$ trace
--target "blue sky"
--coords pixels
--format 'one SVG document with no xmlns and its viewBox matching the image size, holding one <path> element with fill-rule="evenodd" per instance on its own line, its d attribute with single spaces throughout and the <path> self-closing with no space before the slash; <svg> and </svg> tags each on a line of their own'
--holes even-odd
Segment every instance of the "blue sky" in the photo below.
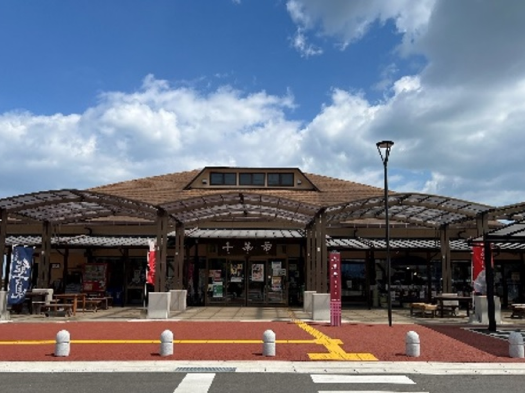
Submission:
<svg viewBox="0 0 525 393">
<path fill-rule="evenodd" d="M 522 169 L 525 163 L 521 147 L 525 141 L 525 51 L 523 47 L 525 4 L 521 1 L 464 0 L 460 2 L 437 0 L 143 0 L 0 1 L 0 197 L 50 189 L 84 188 L 142 177 L 200 168 L 207 165 L 299 167 L 306 171 L 382 187 L 382 165 L 374 143 L 385 138 L 395 141 L 389 164 L 390 185 L 394 190 L 432 193 L 500 206 L 525 201 Z"/>
</svg>

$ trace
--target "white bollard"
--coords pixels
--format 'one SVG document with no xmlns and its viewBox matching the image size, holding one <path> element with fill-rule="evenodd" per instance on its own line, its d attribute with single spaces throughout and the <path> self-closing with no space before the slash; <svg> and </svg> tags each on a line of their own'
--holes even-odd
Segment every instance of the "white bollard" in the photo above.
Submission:
<svg viewBox="0 0 525 393">
<path fill-rule="evenodd" d="M 406 355 L 410 357 L 419 357 L 420 355 L 420 340 L 419 336 L 416 332 L 412 331 L 408 331 L 406 335 Z"/>
<path fill-rule="evenodd" d="M 160 356 L 168 356 L 173 355 L 173 334 L 170 330 L 166 330 L 161 333 L 161 337 L 160 339 L 161 343 L 160 348 Z"/>
<path fill-rule="evenodd" d="M 523 358 L 525 357 L 524 350 L 524 342 L 522 334 L 519 332 L 511 332 L 509 336 L 509 356 L 512 358 Z"/>
<path fill-rule="evenodd" d="M 266 330 L 263 334 L 263 356 L 276 356 L 276 352 L 275 333 L 271 330 Z"/>
<path fill-rule="evenodd" d="M 62 330 L 57 333 L 56 338 L 55 352 L 54 355 L 58 357 L 65 357 L 69 356 L 70 352 L 70 333 L 66 330 Z"/>
</svg>

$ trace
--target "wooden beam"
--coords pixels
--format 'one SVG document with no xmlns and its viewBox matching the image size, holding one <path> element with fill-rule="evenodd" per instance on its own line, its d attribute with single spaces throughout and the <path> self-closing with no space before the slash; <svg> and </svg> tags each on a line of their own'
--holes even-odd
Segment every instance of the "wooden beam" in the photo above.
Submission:
<svg viewBox="0 0 525 393">
<path fill-rule="evenodd" d="M 51 245 L 51 225 L 49 221 L 44 221 L 42 228 L 42 248 L 39 263 L 37 286 L 40 288 L 48 288 L 49 284 L 49 269 L 50 265 Z"/>
<path fill-rule="evenodd" d="M 167 213 L 163 210 L 159 210 L 157 216 L 157 231 L 156 254 L 156 268 L 155 291 L 158 292 L 164 292 L 166 289 L 166 281 L 167 267 L 166 263 L 167 255 L 166 257 L 167 245 L 167 224 L 168 220 Z"/>
<path fill-rule="evenodd" d="M 185 233 L 184 224 L 179 223 L 176 225 L 175 246 L 175 251 L 174 260 L 175 264 L 174 269 L 174 289 L 183 289 L 183 277 L 184 257 L 184 253 Z"/>
<path fill-rule="evenodd" d="M 441 257 L 442 255 L 442 293 L 450 293 L 452 290 L 452 282 L 451 261 L 451 257 L 449 239 L 449 230 L 448 225 L 443 225 L 440 229 Z"/>
<path fill-rule="evenodd" d="M 321 250 L 320 255 L 320 285 L 320 293 L 328 293 L 328 256 L 326 238 L 326 221 L 325 212 L 320 212 L 319 223 L 320 227 L 319 230 L 320 234 L 319 239 L 320 241 L 319 246 Z"/>
</svg>

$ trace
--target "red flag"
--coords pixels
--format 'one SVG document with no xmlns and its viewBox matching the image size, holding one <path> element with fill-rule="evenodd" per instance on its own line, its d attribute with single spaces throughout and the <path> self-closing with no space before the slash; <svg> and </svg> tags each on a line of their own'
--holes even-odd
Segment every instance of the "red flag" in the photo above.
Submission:
<svg viewBox="0 0 525 393">
<path fill-rule="evenodd" d="M 472 282 L 475 282 L 479 275 L 484 269 L 484 248 L 483 244 L 477 244 L 472 246 Z"/>
<path fill-rule="evenodd" d="M 485 265 L 484 243 L 479 243 L 472 246 L 472 284 L 474 292 L 480 293 L 484 295 L 486 292 Z M 493 258 L 491 258 L 491 265 L 494 266 Z"/>
<path fill-rule="evenodd" d="M 148 254 L 148 264 L 147 279 L 147 283 L 153 285 L 155 285 L 155 272 L 156 258 L 155 251 L 149 251 Z"/>
</svg>

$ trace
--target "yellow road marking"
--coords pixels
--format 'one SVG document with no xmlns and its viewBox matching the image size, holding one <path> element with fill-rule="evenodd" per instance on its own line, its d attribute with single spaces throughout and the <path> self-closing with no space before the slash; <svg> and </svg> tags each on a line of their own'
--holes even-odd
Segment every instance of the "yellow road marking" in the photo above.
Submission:
<svg viewBox="0 0 525 393">
<path fill-rule="evenodd" d="M 310 360 L 337 360 L 360 361 L 373 361 L 378 359 L 370 353 L 347 353 L 340 346 L 344 343 L 338 339 L 333 339 L 303 321 L 296 319 L 292 312 L 290 312 L 292 321 L 300 328 L 315 338 L 308 340 L 276 340 L 276 344 L 315 344 L 324 346 L 329 353 L 308 353 Z M 154 340 L 70 340 L 70 344 L 160 344 L 160 339 Z M 262 344 L 264 340 L 173 340 L 173 344 Z M 44 345 L 55 344 L 56 340 L 7 340 L 0 341 L 0 345 Z"/>
<path fill-rule="evenodd" d="M 311 326 L 300 320 L 296 319 L 292 313 L 291 317 L 294 323 L 299 327 L 314 337 L 316 343 L 324 346 L 328 351 L 328 353 L 308 353 L 310 360 L 343 360 L 366 361 L 379 360 L 370 353 L 347 353 L 339 346 L 344 343 L 338 339 L 333 339 Z"/>
</svg>

